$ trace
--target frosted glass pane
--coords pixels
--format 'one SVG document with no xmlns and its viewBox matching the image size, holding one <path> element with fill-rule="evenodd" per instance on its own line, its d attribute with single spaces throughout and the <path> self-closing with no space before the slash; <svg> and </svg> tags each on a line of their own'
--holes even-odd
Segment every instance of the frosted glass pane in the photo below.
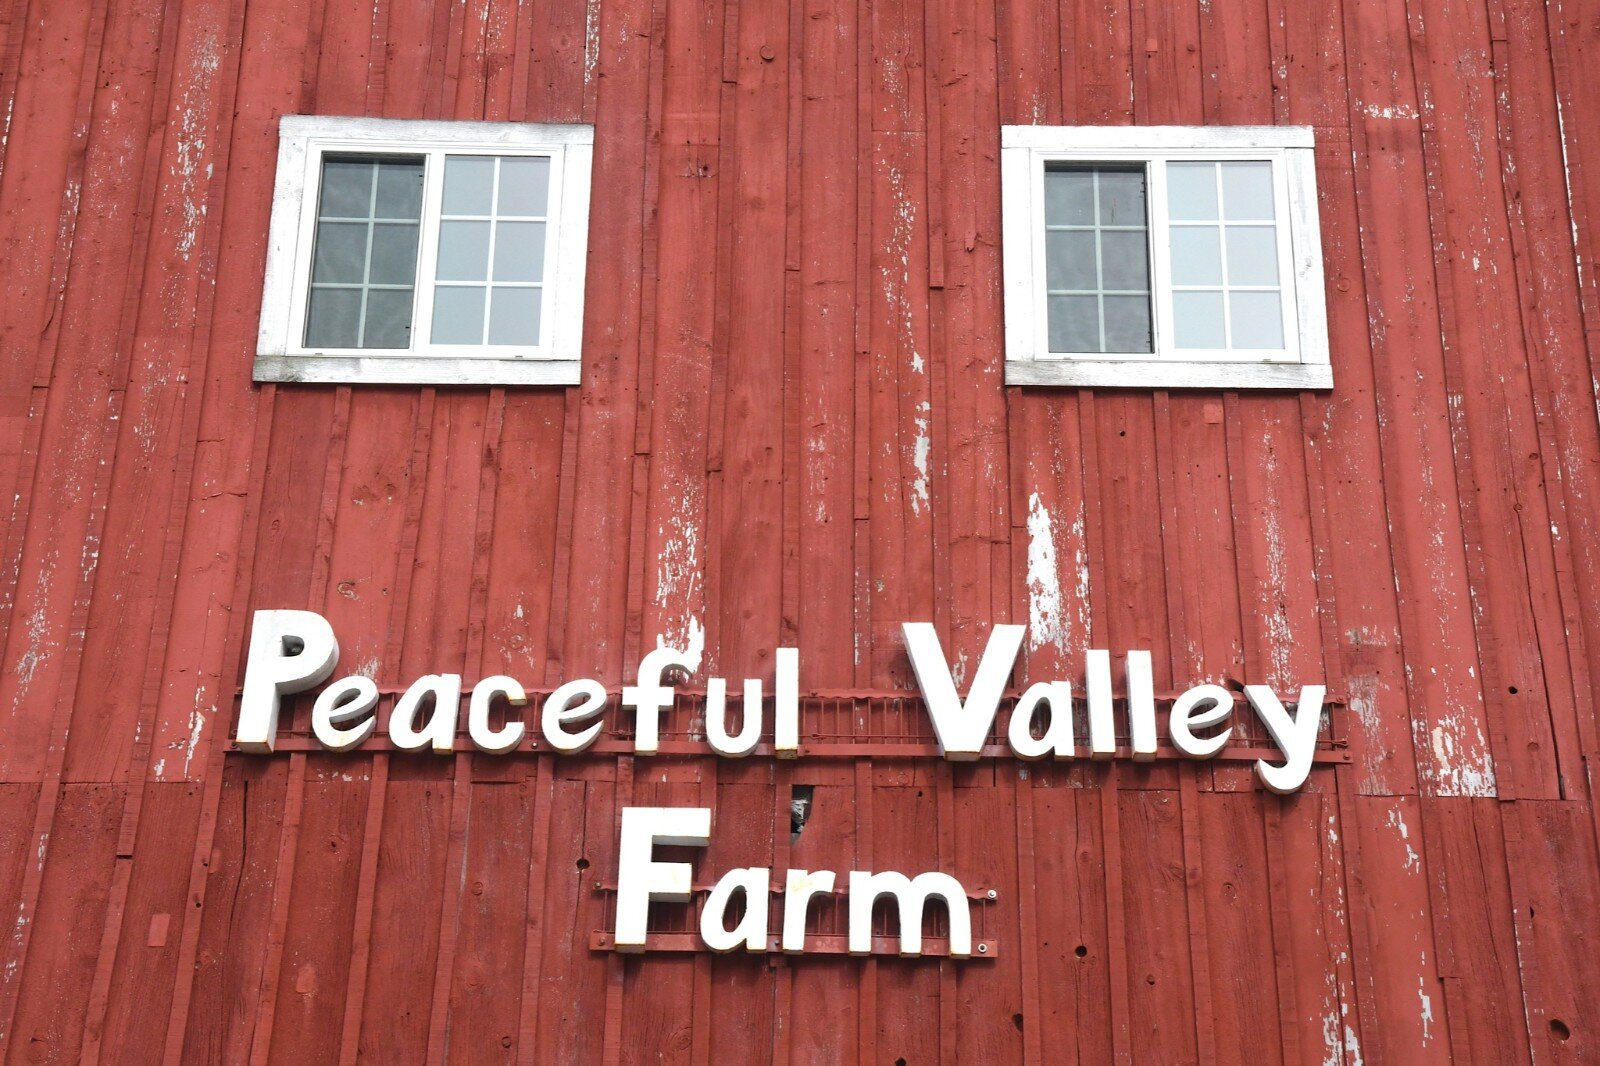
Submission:
<svg viewBox="0 0 1600 1066">
<path fill-rule="evenodd" d="M 1217 226 L 1175 226 L 1170 229 L 1173 283 L 1179 285 L 1220 285 L 1222 281 L 1220 236 Z"/>
<path fill-rule="evenodd" d="M 323 217 L 366 218 L 370 216 L 373 169 L 374 164 L 366 160 L 325 159 L 323 163 L 321 198 L 318 214 Z"/>
<path fill-rule="evenodd" d="M 1098 299 L 1092 296 L 1059 296 L 1049 298 L 1049 348 L 1052 353 L 1100 352 Z"/>
<path fill-rule="evenodd" d="M 1051 290 L 1097 290 L 1094 235 L 1093 231 L 1046 231 L 1047 288 Z"/>
<path fill-rule="evenodd" d="M 1102 285 L 1105 290 L 1149 290 L 1148 252 L 1145 230 L 1135 231 L 1101 231 Z"/>
<path fill-rule="evenodd" d="M 401 349 L 410 347 L 411 321 L 413 294 L 411 289 L 398 290 L 369 290 L 365 322 L 365 333 L 362 346 L 366 348 Z"/>
<path fill-rule="evenodd" d="M 1153 350 L 1148 297 L 1116 296 L 1105 296 L 1103 306 L 1105 329 L 1105 351 L 1120 353 L 1149 353 Z"/>
<path fill-rule="evenodd" d="M 444 214 L 489 215 L 491 211 L 494 170 L 494 157 L 451 155 L 446 158 L 443 204 Z"/>
<path fill-rule="evenodd" d="M 1099 221 L 1102 226 L 1143 226 L 1145 221 L 1144 171 L 1107 171 L 1099 171 Z"/>
<path fill-rule="evenodd" d="M 1230 220 L 1272 220 L 1274 215 L 1271 162 L 1229 162 L 1222 164 L 1223 197 L 1226 218 Z"/>
<path fill-rule="evenodd" d="M 419 226 L 404 224 L 377 224 L 373 227 L 369 284 L 396 284 L 411 285 L 415 283 L 417 249 Z"/>
<path fill-rule="evenodd" d="M 433 343 L 481 345 L 485 296 L 486 289 L 479 287 L 442 287 L 435 288 L 432 333 Z"/>
<path fill-rule="evenodd" d="M 362 222 L 352 223 L 318 222 L 313 259 L 312 281 L 318 283 L 362 284 L 364 276 L 368 225 Z"/>
<path fill-rule="evenodd" d="M 1229 298 L 1233 347 L 1237 349 L 1268 349 L 1281 350 L 1284 346 L 1281 313 L 1280 293 L 1274 292 L 1231 292 Z"/>
<path fill-rule="evenodd" d="M 444 221 L 440 227 L 437 279 L 447 281 L 486 281 L 489 253 L 490 222 Z"/>
<path fill-rule="evenodd" d="M 1278 281 L 1276 228 L 1266 226 L 1234 227 L 1226 229 L 1228 275 L 1230 285 L 1276 285 Z"/>
<path fill-rule="evenodd" d="M 496 225 L 494 259 L 494 278 L 498 281 L 532 282 L 542 280 L 543 264 L 545 252 L 545 223 L 501 222 Z"/>
<path fill-rule="evenodd" d="M 499 194 L 497 214 L 501 216 L 514 215 L 543 216 L 547 213 L 550 160 L 546 157 L 507 157 L 501 159 Z"/>
<path fill-rule="evenodd" d="M 1226 346 L 1223 315 L 1224 311 L 1222 292 L 1177 292 L 1173 294 L 1176 347 L 1190 349 L 1220 349 Z"/>
<path fill-rule="evenodd" d="M 423 177 L 423 164 L 421 160 L 401 162 L 386 162 L 379 164 L 376 193 L 376 217 L 398 219 L 419 219 L 421 212 Z"/>
<path fill-rule="evenodd" d="M 1175 220 L 1211 221 L 1218 218 L 1215 178 L 1215 163 L 1172 162 L 1167 165 L 1169 216 Z"/>
<path fill-rule="evenodd" d="M 535 346 L 538 342 L 541 290 L 534 288 L 495 288 L 492 293 L 489 339 L 489 344 Z"/>
<path fill-rule="evenodd" d="M 309 348 L 357 348 L 361 305 L 361 291 L 354 289 L 314 289 L 311 293 L 308 307 L 305 345 Z"/>
<path fill-rule="evenodd" d="M 1094 221 L 1093 172 L 1088 170 L 1047 170 L 1045 180 L 1045 220 L 1048 225 L 1092 225 Z"/>
</svg>

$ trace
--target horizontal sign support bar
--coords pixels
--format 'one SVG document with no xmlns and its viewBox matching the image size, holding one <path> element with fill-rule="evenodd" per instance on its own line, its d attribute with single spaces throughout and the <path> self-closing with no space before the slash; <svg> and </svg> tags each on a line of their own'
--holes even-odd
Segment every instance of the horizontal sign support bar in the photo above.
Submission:
<svg viewBox="0 0 1600 1066">
<path fill-rule="evenodd" d="M 652 933 L 647 938 L 643 953 L 684 953 L 717 954 L 707 947 L 698 935 L 691 933 Z M 804 955 L 850 955 L 847 936 L 840 934 L 807 934 Z M 899 939 L 897 935 L 874 936 L 871 955 L 857 957 L 902 957 L 898 951 Z M 923 936 L 921 955 L 914 958 L 933 958 L 950 957 L 948 938 Z M 997 956 L 997 942 L 993 940 L 973 941 L 971 960 L 992 959 Z M 596 930 L 590 937 L 590 950 L 609 952 L 616 951 L 611 933 Z M 767 954 L 801 958 L 801 953 L 782 953 L 779 944 L 779 936 L 769 937 Z"/>
</svg>

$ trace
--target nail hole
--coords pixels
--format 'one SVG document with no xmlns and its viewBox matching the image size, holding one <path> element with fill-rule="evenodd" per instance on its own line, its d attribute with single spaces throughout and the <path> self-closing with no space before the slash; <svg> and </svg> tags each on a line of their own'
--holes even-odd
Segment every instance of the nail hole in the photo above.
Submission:
<svg viewBox="0 0 1600 1066">
<path fill-rule="evenodd" d="M 1018 1031 L 1022 1031 L 1024 1017 L 1020 1012 L 1012 1015 L 1013 1024 Z"/>
<path fill-rule="evenodd" d="M 1079 958 L 1083 958 L 1087 956 L 1088 952 L 1086 945 L 1079 944 L 1074 950 L 1074 954 Z"/>
<path fill-rule="evenodd" d="M 1549 1024 L 1550 1029 L 1552 1034 L 1558 1041 L 1565 1042 L 1570 1039 L 1571 1033 L 1569 1026 L 1559 1019 L 1552 1019 Z"/>
<path fill-rule="evenodd" d="M 1518 693 L 1518 688 L 1515 686 L 1510 686 L 1508 689 L 1509 694 L 1514 695 Z"/>
<path fill-rule="evenodd" d="M 586 870 L 590 865 L 589 861 L 585 858 L 580 857 L 576 862 L 576 868 L 580 870 Z"/>
</svg>

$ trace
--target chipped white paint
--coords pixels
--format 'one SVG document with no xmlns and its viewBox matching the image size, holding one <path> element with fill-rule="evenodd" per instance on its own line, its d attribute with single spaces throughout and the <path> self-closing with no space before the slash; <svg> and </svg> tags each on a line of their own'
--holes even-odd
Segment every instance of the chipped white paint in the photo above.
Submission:
<svg viewBox="0 0 1600 1066">
<path fill-rule="evenodd" d="M 1442 786 L 1448 784 L 1449 791 L 1440 790 L 1442 795 L 1494 797 L 1497 793 L 1495 773 L 1486 740 L 1474 724 L 1475 744 L 1465 749 L 1457 739 L 1467 723 L 1457 711 L 1430 729 L 1429 745 Z"/>
<path fill-rule="evenodd" d="M 702 511 L 699 488 L 692 484 L 686 487 L 681 499 L 666 520 L 667 536 L 657 560 L 656 587 L 656 603 L 663 611 L 662 633 L 658 638 L 658 645 L 683 650 L 688 650 L 697 637 L 703 649 L 703 632 L 694 611 L 701 588 L 702 534 L 697 523 Z"/>
<path fill-rule="evenodd" d="M 1434 1019 L 1430 997 L 1426 993 L 1426 986 L 1423 978 L 1419 976 L 1419 984 L 1420 1018 L 1422 1025 L 1422 1041 L 1424 1046 L 1431 1040 L 1431 1026 Z M 1426 966 L 1425 956 L 1422 961 Z"/>
<path fill-rule="evenodd" d="M 931 440 L 929 432 L 929 403 L 925 400 L 919 403 L 914 421 L 915 433 L 912 462 L 916 472 L 911 484 L 911 506 L 914 514 L 920 515 L 930 506 L 929 485 L 929 461 L 931 450 Z"/>
<path fill-rule="evenodd" d="M 213 33 L 197 42 L 192 78 L 187 79 L 183 99 L 179 102 L 175 133 L 175 159 L 171 170 L 178 202 L 179 226 L 176 245 L 177 254 L 187 263 L 193 256 L 207 209 L 207 186 L 212 175 L 212 165 L 204 162 L 208 146 L 206 138 L 210 119 L 210 97 L 215 77 L 221 65 L 222 46 Z"/>
<path fill-rule="evenodd" d="M 1038 493 L 1034 492 L 1030 496 L 1027 520 L 1028 542 L 1027 586 L 1029 598 L 1029 650 L 1035 650 L 1047 644 L 1064 654 L 1068 643 L 1068 632 L 1060 582 L 1052 518 Z"/>
<path fill-rule="evenodd" d="M 1397 831 L 1405 851 L 1406 858 L 1402 869 L 1411 872 L 1420 872 L 1420 855 L 1412 846 L 1409 840 L 1409 829 L 1399 809 L 1389 809 L 1387 816 L 1387 822 L 1389 826 Z"/>
<path fill-rule="evenodd" d="M 600 7 L 599 0 L 588 0 L 585 12 L 585 32 L 583 68 L 585 89 L 593 85 L 598 62 L 600 46 Z"/>
</svg>

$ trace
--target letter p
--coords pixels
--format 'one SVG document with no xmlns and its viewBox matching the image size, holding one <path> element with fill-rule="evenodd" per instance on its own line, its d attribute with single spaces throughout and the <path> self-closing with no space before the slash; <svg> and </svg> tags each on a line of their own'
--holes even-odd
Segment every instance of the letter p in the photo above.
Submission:
<svg viewBox="0 0 1600 1066">
<path fill-rule="evenodd" d="M 307 690 L 329 678 L 337 662 L 340 650 L 329 622 L 314 612 L 294 610 L 261 610 L 254 615 L 235 742 L 242 751 L 267 754 L 274 750 L 281 696 Z"/>
</svg>

